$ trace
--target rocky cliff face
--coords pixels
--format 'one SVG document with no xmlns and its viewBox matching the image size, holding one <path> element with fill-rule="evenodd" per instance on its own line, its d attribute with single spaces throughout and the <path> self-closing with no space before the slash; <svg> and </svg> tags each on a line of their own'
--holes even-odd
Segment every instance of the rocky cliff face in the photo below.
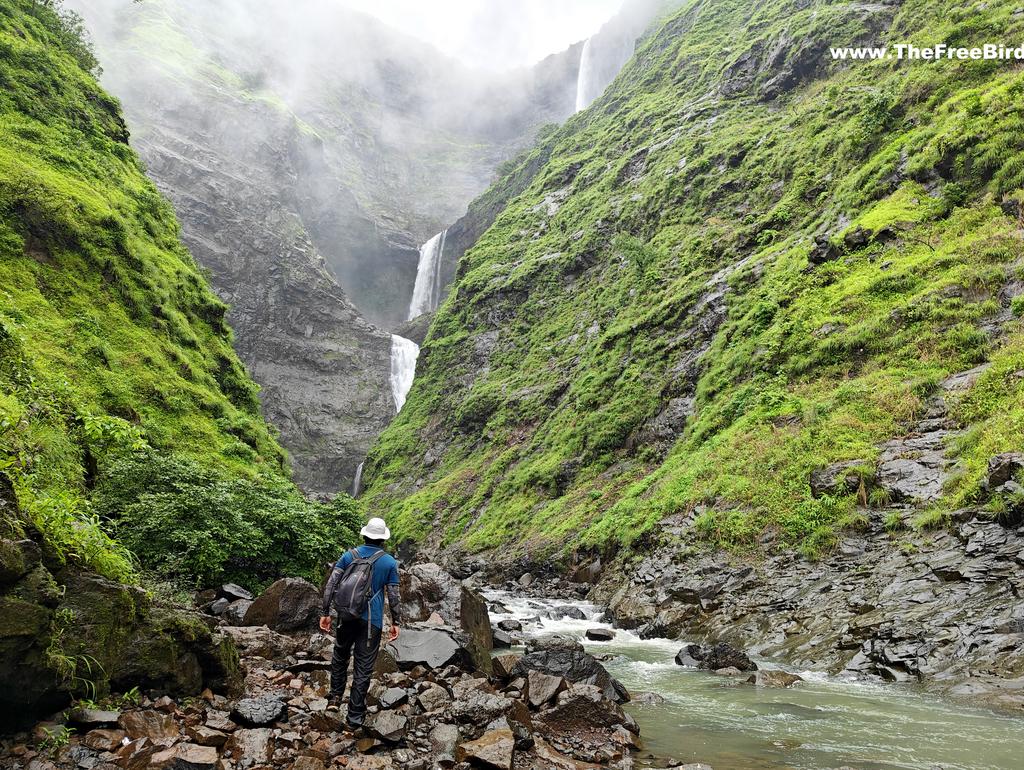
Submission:
<svg viewBox="0 0 1024 770">
<path fill-rule="evenodd" d="M 418 245 L 463 213 L 466 203 L 486 187 L 497 165 L 531 139 L 538 126 L 572 113 L 579 47 L 545 60 L 531 70 L 481 79 L 419 43 L 401 37 L 367 17 L 320 3 L 304 2 L 289 8 L 270 2 L 254 10 L 250 3 L 162 0 L 137 6 L 108 0 L 76 0 L 97 38 L 109 88 L 123 100 L 135 145 L 153 177 L 177 207 L 186 241 L 231 309 L 237 348 L 261 387 L 264 407 L 290 453 L 296 480 L 305 490 L 326 495 L 351 486 L 358 464 L 395 411 L 389 390 L 389 337 L 384 331 L 405 319 L 418 261 Z"/>
<path fill-rule="evenodd" d="M 176 94 L 163 91 L 163 96 L 135 105 L 137 113 L 145 114 L 146 129 L 136 135 L 135 144 L 159 185 L 172 201 L 183 223 L 184 241 L 209 274 L 216 292 L 230 307 L 229 320 L 235 332 L 235 347 L 255 380 L 260 383 L 263 408 L 289 452 L 296 482 L 306 491 L 326 495 L 348 490 L 370 444 L 396 412 L 388 390 L 390 336 L 365 320 L 329 272 L 297 213 L 302 206 L 282 180 L 294 180 L 323 146 L 289 119 L 264 105 L 205 91 Z M 262 128 L 258 134 L 240 128 L 255 123 Z M 219 105 L 214 117 L 207 108 L 212 100 Z"/>
</svg>

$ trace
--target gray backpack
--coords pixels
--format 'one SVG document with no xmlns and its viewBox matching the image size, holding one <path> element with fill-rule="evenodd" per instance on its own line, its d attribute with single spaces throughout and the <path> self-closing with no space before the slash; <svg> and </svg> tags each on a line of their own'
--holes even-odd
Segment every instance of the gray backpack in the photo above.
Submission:
<svg viewBox="0 0 1024 770">
<path fill-rule="evenodd" d="M 371 597 L 373 572 L 376 561 L 386 553 L 382 549 L 367 557 L 360 557 L 356 549 L 351 549 L 352 560 L 336 585 L 333 597 L 333 604 L 340 620 L 360 618 L 365 610 Z"/>
</svg>

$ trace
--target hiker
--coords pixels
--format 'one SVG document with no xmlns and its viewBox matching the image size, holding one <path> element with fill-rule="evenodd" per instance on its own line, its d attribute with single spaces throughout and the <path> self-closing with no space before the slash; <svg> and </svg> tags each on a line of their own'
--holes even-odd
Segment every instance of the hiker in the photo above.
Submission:
<svg viewBox="0 0 1024 770">
<path fill-rule="evenodd" d="M 398 639 L 401 619 L 398 567 L 397 561 L 383 550 L 383 545 L 390 537 L 390 531 L 382 518 L 372 518 L 360 531 L 365 543 L 344 553 L 337 561 L 325 588 L 319 625 L 323 632 L 331 633 L 331 606 L 337 611 L 337 627 L 331 667 L 331 684 L 329 702 L 336 706 L 341 704 L 347 682 L 349 661 L 354 649 L 353 675 L 346 721 L 348 729 L 355 731 L 362 726 L 366 710 L 366 696 L 374 669 L 383 632 L 384 594 L 386 590 L 392 618 L 388 642 Z"/>
</svg>

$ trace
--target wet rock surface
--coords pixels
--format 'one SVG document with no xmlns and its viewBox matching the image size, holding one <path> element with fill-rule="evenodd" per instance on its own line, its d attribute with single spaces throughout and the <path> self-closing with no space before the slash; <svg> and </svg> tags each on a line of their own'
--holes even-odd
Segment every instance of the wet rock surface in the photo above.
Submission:
<svg viewBox="0 0 1024 770">
<path fill-rule="evenodd" d="M 591 598 L 607 604 L 617 623 L 646 637 L 665 636 L 729 641 L 749 652 L 802 668 L 858 674 L 890 681 L 921 681 L 931 687 L 995 705 L 1016 708 L 1024 707 L 1024 695 L 1011 683 L 1024 675 L 1024 647 L 1019 629 L 1024 628 L 1024 527 L 1008 528 L 974 510 L 956 511 L 950 530 L 899 533 L 901 548 L 885 525 L 886 512 L 870 512 L 870 530 L 841 540 L 835 554 L 817 563 L 786 553 L 746 559 L 708 550 L 676 559 L 677 546 L 666 545 L 641 562 L 628 577 L 603 580 Z M 704 597 L 697 603 L 682 603 L 673 597 L 683 594 Z"/>
<path fill-rule="evenodd" d="M 199 614 L 156 603 L 143 589 L 112 582 L 84 569 L 50 551 L 35 528 L 24 519 L 7 478 L 0 473 L 0 517 L 18 525 L 26 537 L 0 540 L 0 725 L 13 726 L 69 704 L 71 681 L 60 676 L 48 661 L 55 651 L 95 670 L 101 669 L 113 686 L 126 688 L 146 684 L 176 694 L 196 694 L 206 687 L 225 689 L 237 679 L 235 664 L 222 636 L 212 633 Z M 110 723 L 110 715 L 87 709 L 78 712 L 78 718 L 97 728 Z"/>
<path fill-rule="evenodd" d="M 402 660 L 403 669 L 377 673 L 371 685 L 364 728 L 355 734 L 342 730 L 348 707 L 328 704 L 329 678 L 325 666 L 331 655 L 331 639 L 317 632 L 279 633 L 263 627 L 221 627 L 238 645 L 244 677 L 244 692 L 232 698 L 205 690 L 200 698 L 176 700 L 154 692 L 143 695 L 141 703 L 111 714 L 83 714 L 83 730 L 70 736 L 66 746 L 50 751 L 38 743 L 46 734 L 39 730 L 37 739 L 25 733 L 0 741 L 0 767 L 39 770 L 244 770 L 278 767 L 294 770 L 325 770 L 329 767 L 423 770 L 434 767 L 535 768 L 631 767 L 636 725 L 605 692 L 607 672 L 576 644 L 533 645 L 526 656 L 514 656 L 491 674 L 479 671 L 466 648 L 470 639 L 461 629 L 421 624 L 404 628 L 399 640 L 421 633 L 437 635 L 460 647 L 460 652 L 434 666 Z M 563 668 L 575 678 L 589 678 L 603 685 L 575 682 L 533 667 L 530 663 Z"/>
<path fill-rule="evenodd" d="M 882 443 L 874 473 L 866 460 L 847 461 L 814 471 L 808 480 L 814 494 L 856 494 L 867 523 L 862 532 L 848 534 L 826 558 L 815 563 L 793 553 L 770 552 L 741 557 L 694 546 L 685 540 L 693 515 L 663 521 L 663 544 L 621 576 L 610 570 L 588 597 L 607 606 L 617 623 L 642 635 L 728 642 L 753 654 L 784 661 L 791 666 L 874 677 L 887 681 L 917 681 L 939 691 L 1014 710 L 1024 707 L 1024 694 L 1017 684 L 1024 675 L 1024 652 L 1019 629 L 1024 626 L 1024 521 L 1013 512 L 997 522 L 980 507 L 951 511 L 942 529 L 916 531 L 908 526 L 923 507 L 938 497 L 947 478 L 957 470 L 948 446 L 960 431 L 949 416 L 947 398 L 966 392 L 988 367 L 984 365 L 946 377 L 904 436 Z M 994 495 L 1015 483 L 1024 463 L 1021 453 L 1004 453 L 989 460 L 986 491 Z M 879 507 L 868 507 L 868 495 L 888 501 Z"/>
<path fill-rule="evenodd" d="M 285 578 L 275 582 L 248 607 L 243 620 L 243 625 L 252 626 L 265 626 L 273 630 L 290 631 L 313 628 L 319 615 L 321 599 L 319 589 L 301 578 Z"/>
</svg>

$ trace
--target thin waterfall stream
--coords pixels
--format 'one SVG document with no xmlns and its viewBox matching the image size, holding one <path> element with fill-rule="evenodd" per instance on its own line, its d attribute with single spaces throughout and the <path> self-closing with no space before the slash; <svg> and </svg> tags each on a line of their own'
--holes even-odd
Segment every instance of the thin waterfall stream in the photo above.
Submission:
<svg viewBox="0 0 1024 770">
<path fill-rule="evenodd" d="M 577 637 L 631 693 L 654 692 L 666 700 L 658 704 L 629 703 L 624 707 L 640 724 L 643 747 L 637 757 L 639 766 L 666 767 L 666 760 L 707 763 L 716 770 L 741 770 L 849 768 L 864 770 L 1008 770 L 1024 766 L 1024 739 L 1019 718 L 944 700 L 910 685 L 884 684 L 837 678 L 819 672 L 795 671 L 805 680 L 789 688 L 758 687 L 745 682 L 745 677 L 729 677 L 676 665 L 674 657 L 684 640 L 646 639 L 607 623 L 602 607 L 584 602 L 570 602 L 587 616 L 582 620 L 557 616 L 568 601 L 513 596 L 502 591 L 488 591 L 492 623 L 513 618 L 523 625 L 518 637 L 533 638 L 559 634 Z M 584 634 L 595 627 L 614 630 L 612 641 L 589 641 Z M 773 662 L 755 659 L 761 669 L 781 668 Z"/>
<path fill-rule="evenodd" d="M 436 310 L 440 302 L 441 290 L 441 272 L 443 252 L 447 230 L 443 230 L 432 237 L 420 247 L 416 277 L 407 317 L 411 321 L 423 314 Z M 413 382 L 420 347 L 412 340 L 392 334 L 390 377 L 391 390 L 397 413 L 401 411 Z"/>
</svg>

